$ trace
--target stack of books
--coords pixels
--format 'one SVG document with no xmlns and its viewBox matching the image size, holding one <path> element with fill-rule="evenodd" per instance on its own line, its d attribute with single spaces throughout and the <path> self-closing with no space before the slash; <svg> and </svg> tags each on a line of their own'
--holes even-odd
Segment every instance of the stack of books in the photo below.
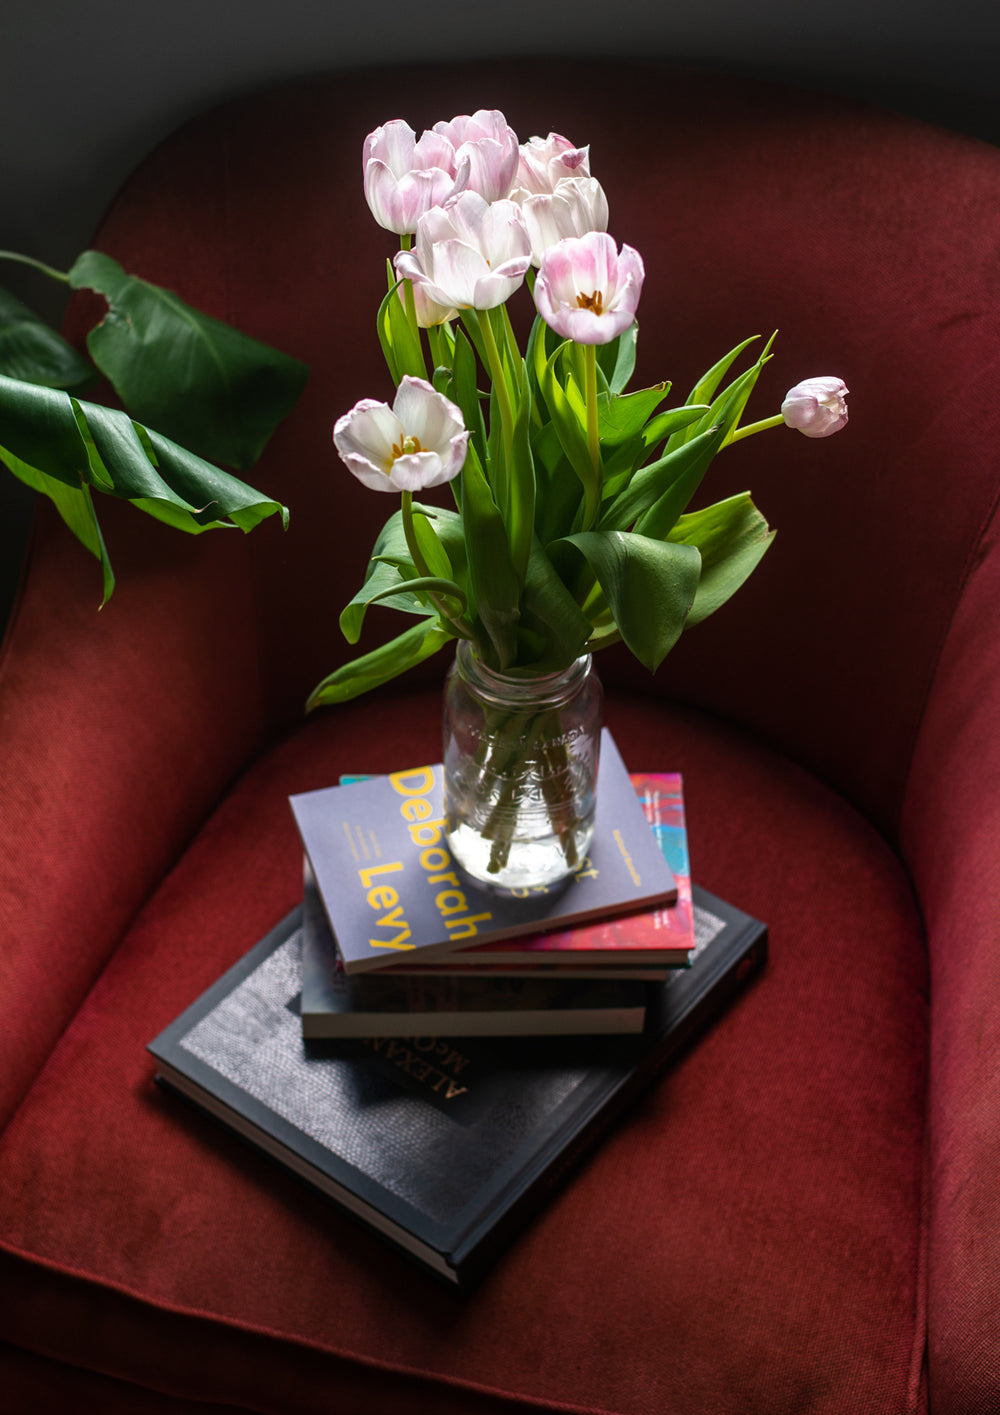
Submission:
<svg viewBox="0 0 1000 1415">
<path fill-rule="evenodd" d="M 442 768 L 424 767 L 381 777 L 360 777 L 290 798 L 304 849 L 303 903 L 150 1044 L 160 1081 L 197 1102 L 440 1275 L 457 1284 L 475 1280 L 576 1158 L 605 1130 L 630 1097 L 728 1004 L 767 960 L 766 926 L 691 883 L 681 778 L 675 774 L 629 775 L 608 731 L 602 738 L 597 820 L 591 850 L 567 886 L 514 897 L 474 885 L 453 866 L 443 836 Z"/>
<path fill-rule="evenodd" d="M 293 796 L 291 804 L 305 849 L 301 1018 L 307 1038 L 399 1036 L 418 1030 L 437 1036 L 639 1033 L 644 1025 L 650 982 L 662 982 L 671 967 L 687 966 L 696 943 L 681 782 L 678 775 L 629 777 L 610 732 L 603 732 L 597 814 L 592 848 L 567 886 L 504 894 L 475 885 L 455 870 L 444 840 L 442 767 L 427 767 Z"/>
</svg>

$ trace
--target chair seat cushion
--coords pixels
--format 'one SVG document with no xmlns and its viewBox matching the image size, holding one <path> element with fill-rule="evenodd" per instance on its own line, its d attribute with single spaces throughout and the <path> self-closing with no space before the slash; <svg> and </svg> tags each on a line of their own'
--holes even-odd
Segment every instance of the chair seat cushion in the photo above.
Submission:
<svg viewBox="0 0 1000 1415">
<path fill-rule="evenodd" d="M 606 717 L 630 769 L 684 772 L 694 879 L 770 924 L 768 969 L 708 1035 L 643 1096 L 468 1297 L 448 1290 L 210 1119 L 157 1090 L 145 1044 L 294 905 L 301 888 L 301 849 L 285 798 L 355 771 L 381 771 L 440 757 L 438 693 L 387 694 L 318 715 L 261 759 L 234 787 L 135 921 L 0 1142 L 0 1336 L 37 1355 L 137 1385 L 134 1410 L 161 1409 L 162 1397 L 270 1412 L 488 1412 L 545 1408 L 593 1412 L 885 1412 L 917 1409 L 924 1336 L 920 1299 L 922 1122 L 926 1055 L 926 961 L 920 921 L 903 868 L 872 827 L 822 785 L 783 758 L 712 719 L 647 698 L 609 696 Z"/>
</svg>

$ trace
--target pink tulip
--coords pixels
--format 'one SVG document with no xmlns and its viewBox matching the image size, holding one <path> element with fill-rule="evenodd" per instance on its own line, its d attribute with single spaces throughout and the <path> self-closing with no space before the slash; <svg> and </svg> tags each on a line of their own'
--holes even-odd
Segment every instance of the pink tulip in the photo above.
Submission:
<svg viewBox="0 0 1000 1415">
<path fill-rule="evenodd" d="M 609 212 L 606 196 L 598 181 L 594 177 L 580 176 L 559 181 L 552 192 L 529 194 L 523 189 L 516 189 L 511 198 L 520 205 L 532 243 L 532 263 L 537 266 L 548 248 L 566 237 L 580 237 L 592 231 L 606 232 Z"/>
<path fill-rule="evenodd" d="M 459 171 L 452 143 L 434 132 L 425 132 L 418 141 L 413 129 L 402 119 L 395 119 L 374 130 L 365 140 L 363 152 L 364 191 L 372 214 L 381 226 L 398 234 L 413 233 L 422 214 L 435 205 L 439 205 L 462 188 L 468 179 L 468 168 Z"/>
<path fill-rule="evenodd" d="M 520 146 L 516 186 L 529 195 L 552 193 L 560 181 L 570 178 L 589 176 L 589 147 L 577 148 L 564 137 L 550 132 L 546 140 L 535 136 Z"/>
<path fill-rule="evenodd" d="M 444 308 L 485 310 L 503 304 L 522 282 L 531 259 L 531 243 L 520 209 L 508 200 L 488 202 L 477 192 L 466 191 L 426 213 L 419 221 L 413 251 L 399 251 L 395 257 L 395 271 L 423 288 L 428 298 Z"/>
<path fill-rule="evenodd" d="M 782 404 L 781 413 L 786 424 L 813 438 L 822 438 L 833 434 L 846 425 L 848 418 L 846 399 L 849 390 L 841 379 L 833 376 L 819 376 L 801 381 L 788 392 Z"/>
<path fill-rule="evenodd" d="M 566 238 L 548 249 L 542 258 L 534 289 L 535 303 L 544 321 L 560 335 L 581 344 L 605 344 L 630 327 L 634 320 L 644 278 L 644 266 L 639 252 L 624 244 L 619 254 L 612 237 L 603 232 L 592 232 L 579 238 Z"/>
<path fill-rule="evenodd" d="M 434 133 L 444 138 L 451 144 L 455 154 L 456 170 L 469 161 L 468 189 L 477 192 L 489 203 L 509 197 L 517 173 L 519 156 L 518 138 L 500 111 L 482 109 L 471 115 L 461 115 L 448 122 L 441 121 L 434 125 Z"/>
<path fill-rule="evenodd" d="M 400 382 L 392 408 L 383 402 L 365 398 L 337 421 L 332 435 L 337 451 L 348 468 L 365 486 L 385 492 L 414 491 L 439 485 L 456 477 L 464 464 L 469 435 L 459 408 L 424 380 L 405 375 Z"/>
</svg>

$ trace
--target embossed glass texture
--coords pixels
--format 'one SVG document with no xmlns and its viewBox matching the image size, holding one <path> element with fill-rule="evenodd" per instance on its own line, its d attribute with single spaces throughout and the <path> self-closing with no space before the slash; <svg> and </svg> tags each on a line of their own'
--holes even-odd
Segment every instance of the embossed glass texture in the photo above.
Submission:
<svg viewBox="0 0 1000 1415">
<path fill-rule="evenodd" d="M 446 683 L 444 705 L 444 780 L 446 833 L 452 857 L 474 880 L 511 892 L 551 886 L 569 877 L 584 859 L 593 833 L 603 694 L 589 655 L 581 657 L 564 671 L 535 677 L 500 674 L 485 666 L 466 642 L 461 642 Z"/>
</svg>

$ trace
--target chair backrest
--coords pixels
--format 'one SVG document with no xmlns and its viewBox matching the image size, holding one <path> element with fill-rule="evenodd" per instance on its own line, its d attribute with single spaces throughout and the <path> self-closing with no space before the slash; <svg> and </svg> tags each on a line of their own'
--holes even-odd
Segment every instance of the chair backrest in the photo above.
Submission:
<svg viewBox="0 0 1000 1415">
<path fill-rule="evenodd" d="M 392 393 L 373 325 L 395 239 L 374 224 L 361 193 L 361 145 L 367 131 L 397 115 L 417 128 L 483 106 L 500 106 L 522 139 L 554 129 L 591 146 L 591 164 L 609 196 L 612 235 L 639 248 L 646 263 L 636 386 L 671 378 L 679 400 L 699 373 L 744 336 L 780 334 L 753 401 L 758 417 L 777 411 L 785 390 L 806 375 L 838 373 L 851 387 L 851 426 L 826 443 L 780 429 L 727 450 L 709 476 L 711 498 L 748 488 L 780 534 L 750 584 L 714 618 L 683 637 L 655 681 L 616 650 L 604 661 L 605 682 L 668 693 L 753 728 L 840 788 L 891 835 L 896 831 L 911 758 L 938 657 L 997 489 L 996 222 L 1000 154 L 984 144 L 841 99 L 655 64 L 517 61 L 333 75 L 228 104 L 178 132 L 146 161 L 116 200 L 95 242 L 133 270 L 311 363 L 311 384 L 252 478 L 292 507 L 289 533 L 267 525 L 250 539 L 267 710 L 273 724 L 293 722 L 311 685 L 346 655 L 336 616 L 357 585 L 389 500 L 354 484 L 332 451 L 330 426 L 358 398 Z"/>
</svg>

